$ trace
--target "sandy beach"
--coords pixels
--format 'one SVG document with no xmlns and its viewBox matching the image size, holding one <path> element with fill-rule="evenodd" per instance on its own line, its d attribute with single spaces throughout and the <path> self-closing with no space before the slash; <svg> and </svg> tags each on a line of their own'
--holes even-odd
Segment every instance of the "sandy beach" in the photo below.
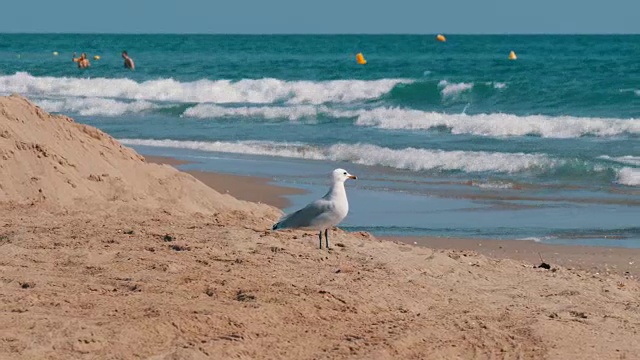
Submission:
<svg viewBox="0 0 640 360">
<path fill-rule="evenodd" d="M 585 359 L 634 359 L 640 351 L 640 286 L 634 274 L 633 251 L 566 247 L 543 248 L 541 244 L 490 241 L 474 246 L 457 241 L 383 240 L 366 233 L 332 232 L 333 250 L 318 250 L 314 232 L 268 230 L 283 213 L 274 206 L 286 190 L 269 184 L 269 180 L 210 174 L 210 186 L 171 166 L 151 162 L 97 129 L 76 123 L 67 117 L 48 114 L 20 96 L 0 97 L 0 236 L 0 359 L 275 359 Z M 531 266 L 540 260 L 524 257 L 539 252 L 552 267 L 548 270 Z M 589 264 L 608 264 L 609 272 Z"/>
<path fill-rule="evenodd" d="M 221 193 L 229 194 L 238 199 L 248 201 L 263 203 L 279 208 L 283 208 L 289 205 L 289 201 L 285 196 L 305 193 L 301 189 L 270 184 L 270 179 L 258 177 L 239 176 L 227 174 L 199 171 L 184 171 L 192 175 L 203 183 Z M 189 163 L 171 157 L 151 156 L 144 156 L 148 162 L 173 166 L 183 165 Z"/>
<path fill-rule="evenodd" d="M 640 250 L 636 249 L 565 245 L 557 245 L 543 244 L 525 240 L 502 240 L 454 239 L 431 237 L 382 237 L 382 239 L 403 242 L 436 249 L 469 250 L 497 259 L 512 259 L 526 262 L 535 265 L 545 262 L 554 266 L 559 265 L 566 268 L 584 270 L 596 274 L 615 274 L 638 279 L 640 275 Z"/>
</svg>

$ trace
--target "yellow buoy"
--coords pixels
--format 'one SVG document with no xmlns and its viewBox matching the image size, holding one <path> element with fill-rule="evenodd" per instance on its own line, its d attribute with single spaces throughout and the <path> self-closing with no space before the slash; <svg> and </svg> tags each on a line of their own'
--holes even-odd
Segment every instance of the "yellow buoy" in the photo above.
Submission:
<svg viewBox="0 0 640 360">
<path fill-rule="evenodd" d="M 58 56 L 60 54 L 56 51 L 54 51 L 53 54 L 54 56 Z"/>
<path fill-rule="evenodd" d="M 509 54 L 509 60 L 516 60 L 517 58 L 517 57 L 514 51 L 511 51 Z"/>
<path fill-rule="evenodd" d="M 364 57 L 362 53 L 358 53 L 357 55 L 356 53 L 356 59 L 357 63 L 363 65 L 367 63 L 367 62 Z"/>
<path fill-rule="evenodd" d="M 439 33 L 436 37 L 436 41 L 437 40 L 441 42 L 446 42 L 446 37 L 444 35 L 440 34 Z"/>
<path fill-rule="evenodd" d="M 94 56 L 94 60 L 100 60 L 100 56 L 96 55 Z"/>
</svg>

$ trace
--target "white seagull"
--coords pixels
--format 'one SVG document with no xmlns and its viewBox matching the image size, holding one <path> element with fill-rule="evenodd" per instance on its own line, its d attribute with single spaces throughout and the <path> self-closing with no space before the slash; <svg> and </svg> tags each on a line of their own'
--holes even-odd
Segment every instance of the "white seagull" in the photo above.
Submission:
<svg viewBox="0 0 640 360">
<path fill-rule="evenodd" d="M 271 228 L 277 230 L 288 228 L 302 228 L 319 230 L 320 249 L 322 249 L 322 234 L 324 230 L 326 246 L 329 250 L 328 230 L 338 224 L 347 216 L 349 208 L 344 182 L 348 179 L 357 179 L 357 177 L 348 173 L 346 170 L 338 168 L 331 173 L 333 183 L 327 194 L 321 198 L 309 204 L 305 207 L 295 212 L 284 217 Z"/>
</svg>

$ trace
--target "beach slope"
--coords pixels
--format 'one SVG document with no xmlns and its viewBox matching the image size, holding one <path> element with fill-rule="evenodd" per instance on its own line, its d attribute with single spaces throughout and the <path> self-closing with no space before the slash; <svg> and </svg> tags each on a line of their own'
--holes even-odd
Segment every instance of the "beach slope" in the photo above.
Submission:
<svg viewBox="0 0 640 360">
<path fill-rule="evenodd" d="M 333 251 L 317 250 L 316 234 L 302 231 L 271 232 L 268 228 L 281 212 L 269 206 L 242 201 L 221 194 L 171 167 L 147 163 L 142 157 L 95 128 L 74 123 L 71 119 L 47 114 L 19 96 L 0 98 L 0 337 L 0 358 L 15 359 L 132 359 L 285 358 L 308 359 L 349 358 L 372 359 L 572 359 L 577 358 L 634 359 L 640 350 L 637 340 L 640 323 L 640 286 L 634 279 L 561 268 L 540 269 L 522 261 L 492 259 L 470 251 L 438 250 L 379 240 L 366 233 L 333 232 Z"/>
</svg>

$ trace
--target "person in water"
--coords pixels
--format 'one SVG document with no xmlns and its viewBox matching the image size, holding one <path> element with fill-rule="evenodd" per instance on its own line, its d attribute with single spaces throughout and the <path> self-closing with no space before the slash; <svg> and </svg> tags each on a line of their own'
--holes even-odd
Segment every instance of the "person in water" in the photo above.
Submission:
<svg viewBox="0 0 640 360">
<path fill-rule="evenodd" d="M 135 65 L 133 60 L 130 56 L 129 58 L 127 51 L 123 51 L 122 53 L 122 57 L 124 60 L 124 67 L 128 69 L 135 70 Z"/>
<path fill-rule="evenodd" d="M 74 52 L 72 60 L 78 64 L 78 68 L 88 68 L 90 65 L 90 63 L 85 52 L 80 55 L 81 56 L 76 58 L 76 53 Z"/>
</svg>

